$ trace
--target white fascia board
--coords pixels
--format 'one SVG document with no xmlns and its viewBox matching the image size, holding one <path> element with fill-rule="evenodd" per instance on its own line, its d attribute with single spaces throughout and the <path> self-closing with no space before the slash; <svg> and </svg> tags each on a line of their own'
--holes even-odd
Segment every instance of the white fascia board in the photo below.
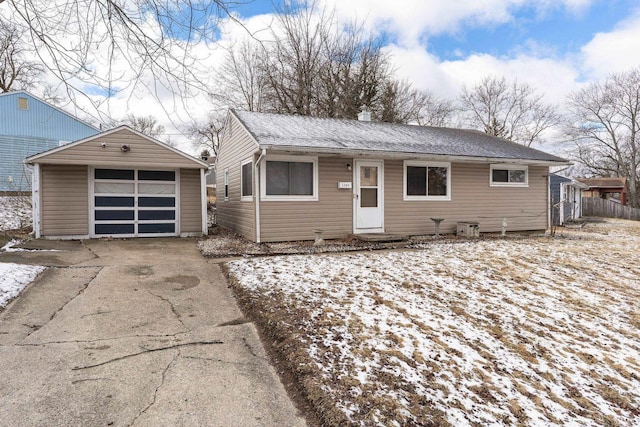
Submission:
<svg viewBox="0 0 640 427">
<path fill-rule="evenodd" d="M 397 152 L 389 152 L 365 150 L 347 150 L 306 147 L 277 146 L 269 145 L 260 145 L 260 149 L 266 149 L 273 152 L 280 152 L 295 155 L 328 155 L 342 157 L 368 157 L 380 159 L 419 160 L 427 160 L 447 162 L 468 163 L 474 163 L 515 164 L 534 166 L 569 166 L 574 163 L 567 162 L 537 160 L 502 158 L 462 156 Z"/>
</svg>

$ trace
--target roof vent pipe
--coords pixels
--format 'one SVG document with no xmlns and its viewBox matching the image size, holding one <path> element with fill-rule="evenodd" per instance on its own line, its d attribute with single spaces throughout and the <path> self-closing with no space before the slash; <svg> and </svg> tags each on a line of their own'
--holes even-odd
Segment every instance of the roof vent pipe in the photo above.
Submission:
<svg viewBox="0 0 640 427">
<path fill-rule="evenodd" d="M 369 111 L 368 110 L 367 106 L 362 106 L 361 109 L 361 111 L 358 115 L 358 121 L 362 121 L 369 122 L 371 121 L 371 112 Z"/>
</svg>

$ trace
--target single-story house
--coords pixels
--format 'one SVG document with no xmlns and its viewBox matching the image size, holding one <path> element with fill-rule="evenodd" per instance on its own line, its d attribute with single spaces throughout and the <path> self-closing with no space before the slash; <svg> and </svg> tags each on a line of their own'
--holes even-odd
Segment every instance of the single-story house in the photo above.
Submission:
<svg viewBox="0 0 640 427">
<path fill-rule="evenodd" d="M 360 121 L 271 114 L 230 110 L 222 138 L 217 163 L 218 180 L 217 223 L 257 242 L 267 242 L 314 239 L 314 230 L 323 230 L 322 238 L 340 238 L 351 234 L 378 233 L 417 235 L 435 233 L 435 223 L 430 218 L 442 218 L 440 232 L 455 233 L 459 222 L 477 222 L 481 232 L 498 232 L 506 219 L 508 231 L 545 230 L 549 227 L 549 167 L 569 164 L 564 159 L 476 131 L 383 123 L 367 121 L 366 111 Z"/>
<path fill-rule="evenodd" d="M 0 159 L 0 192 L 26 192 L 31 191 L 31 174 L 24 165 L 23 161 L 26 157 L 99 133 L 99 129 L 89 124 L 25 91 L 24 90 L 0 94 Z"/>
<path fill-rule="evenodd" d="M 618 202 L 623 205 L 627 205 L 627 194 L 626 177 L 606 177 L 604 178 L 580 178 L 577 180 L 588 186 L 588 189 L 584 191 L 584 197 L 601 198 Z"/>
<path fill-rule="evenodd" d="M 582 202 L 583 192 L 588 186 L 576 180 L 553 173 L 550 176 L 550 186 L 552 209 L 552 225 L 562 225 L 570 221 L 574 221 L 582 216 Z"/>
<path fill-rule="evenodd" d="M 205 162 L 126 126 L 121 126 L 27 158 L 24 162 L 33 165 L 33 227 L 36 237 L 61 238 L 136 237 L 171 236 L 198 236 L 207 234 L 206 208 L 206 175 L 209 165 Z"/>
</svg>

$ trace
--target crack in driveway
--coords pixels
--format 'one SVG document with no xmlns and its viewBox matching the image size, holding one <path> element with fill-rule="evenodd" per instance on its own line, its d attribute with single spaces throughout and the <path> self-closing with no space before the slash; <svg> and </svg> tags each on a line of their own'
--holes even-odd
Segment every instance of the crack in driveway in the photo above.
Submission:
<svg viewBox="0 0 640 427">
<path fill-rule="evenodd" d="M 167 373 L 171 367 L 176 361 L 181 354 L 179 347 L 170 361 L 165 368 L 162 373 L 160 384 L 155 388 L 152 400 L 145 408 L 136 415 L 129 425 L 132 426 L 137 420 L 139 418 L 147 412 L 156 402 L 158 393 L 161 387 L 164 385 Z"/>
<path fill-rule="evenodd" d="M 65 302 L 54 312 L 52 314 L 49 319 L 40 325 L 24 325 L 30 328 L 30 330 L 25 337 L 23 337 L 18 344 L 22 343 L 34 333 L 44 327 L 52 321 L 59 313 L 65 309 L 65 307 L 79 296 L 83 294 L 92 282 L 93 282 L 103 269 L 104 268 L 98 268 L 96 272 L 84 283 L 81 286 L 77 293 Z M 48 267 L 51 268 L 59 268 L 57 267 Z"/>
<path fill-rule="evenodd" d="M 153 296 L 158 298 L 163 301 L 169 305 L 172 312 L 178 321 L 179 321 L 183 328 L 185 332 L 189 332 L 189 329 L 185 324 L 181 316 L 177 311 L 174 305 L 169 299 L 162 296 L 154 293 L 149 290 L 146 291 Z"/>
<path fill-rule="evenodd" d="M 176 344 L 168 346 L 150 349 L 146 349 L 142 351 L 125 355 L 119 357 L 95 364 L 91 365 L 87 365 L 78 367 L 74 367 L 70 370 L 74 371 L 94 368 L 134 357 L 144 354 L 173 349 L 190 346 L 205 345 L 224 344 L 224 342 L 220 340 L 211 340 L 207 341 L 199 341 L 184 343 Z"/>
</svg>

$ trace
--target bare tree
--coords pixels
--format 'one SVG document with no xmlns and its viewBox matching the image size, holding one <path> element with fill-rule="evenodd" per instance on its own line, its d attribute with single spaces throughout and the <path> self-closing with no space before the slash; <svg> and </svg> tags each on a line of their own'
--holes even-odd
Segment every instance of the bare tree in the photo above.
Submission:
<svg viewBox="0 0 640 427">
<path fill-rule="evenodd" d="M 219 103 L 225 104 L 229 107 L 258 112 L 265 110 L 265 95 L 267 83 L 263 70 L 264 51 L 262 45 L 253 40 L 246 40 L 236 45 L 232 46 L 227 49 L 224 62 L 220 70 L 216 89 L 212 96 L 218 99 Z"/>
<path fill-rule="evenodd" d="M 434 94 L 428 91 L 422 91 L 418 93 L 417 105 L 418 105 L 415 121 L 418 125 L 425 126 L 442 127 L 451 126 L 453 123 L 453 116 L 457 109 L 453 101 L 436 97 Z"/>
<path fill-rule="evenodd" d="M 575 142 L 577 149 L 577 158 L 589 171 L 598 176 L 621 176 L 627 178 L 630 204 L 640 208 L 640 68 L 635 68 L 629 71 L 610 75 L 602 81 L 593 83 L 568 95 L 567 106 L 570 113 L 568 132 L 570 139 Z"/>
<path fill-rule="evenodd" d="M 206 122 L 202 123 L 194 123 L 187 131 L 192 140 L 196 145 L 205 149 L 215 157 L 218 157 L 219 148 L 226 117 L 221 112 L 213 110 L 208 116 Z"/>
<path fill-rule="evenodd" d="M 494 76 L 485 78 L 477 85 L 470 89 L 464 87 L 460 98 L 461 109 L 466 113 L 468 125 L 482 130 L 489 135 L 505 138 L 529 147 L 535 141 L 542 142 L 542 134 L 547 130 L 559 124 L 560 118 L 554 106 L 544 103 L 541 95 L 536 93 L 535 89 L 527 83 L 509 82 L 503 77 L 499 78 Z"/>
<path fill-rule="evenodd" d="M 137 116 L 134 114 L 128 114 L 126 118 L 122 122 L 127 125 L 136 130 L 146 135 L 157 139 L 164 135 L 165 130 L 164 126 L 157 123 L 157 119 L 153 115 L 143 116 Z M 169 143 L 168 139 L 166 143 Z"/>
<path fill-rule="evenodd" d="M 44 67 L 37 62 L 28 60 L 26 56 L 28 49 L 24 42 L 24 38 L 25 30 L 12 23 L 6 22 L 0 18 L 0 92 L 7 92 L 14 90 L 29 89 L 33 87 L 38 79 L 44 71 Z"/>
<path fill-rule="evenodd" d="M 355 118 L 363 104 L 376 111 L 375 104 L 379 102 L 385 84 L 384 79 L 390 76 L 387 57 L 383 54 L 381 42 L 366 34 L 361 26 L 356 22 L 346 25 L 341 24 L 333 12 L 318 8 L 318 1 L 286 1 L 276 16 L 270 39 L 259 44 L 257 63 L 260 67 L 260 78 L 263 85 L 262 110 L 290 114 L 346 118 Z"/>
<path fill-rule="evenodd" d="M 139 0 L 133 1 L 111 0 L 70 0 L 53 2 L 48 0 L 7 0 L 0 3 L 0 15 L 6 16 L 28 29 L 25 37 L 34 47 L 43 63 L 66 87 L 68 97 L 73 100 L 82 93 L 85 85 L 101 88 L 107 99 L 125 88 L 143 90 L 158 98 L 160 93 L 173 93 L 177 103 L 201 88 L 202 57 L 193 51 L 201 43 L 217 40 L 219 19 L 232 18 L 230 8 L 249 0 Z M 98 109 L 100 98 L 85 96 Z"/>
</svg>

